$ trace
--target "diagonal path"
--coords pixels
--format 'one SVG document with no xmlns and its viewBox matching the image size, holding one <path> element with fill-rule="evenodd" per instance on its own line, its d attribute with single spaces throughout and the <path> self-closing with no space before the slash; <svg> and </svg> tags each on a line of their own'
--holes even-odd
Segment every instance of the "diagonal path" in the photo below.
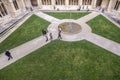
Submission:
<svg viewBox="0 0 120 80">
<path fill-rule="evenodd" d="M 85 39 L 103 48 L 115 54 L 120 56 L 120 44 L 117 43 L 113 41 L 100 36 L 93 33 L 92 33 L 88 35 Z"/>
<path fill-rule="evenodd" d="M 77 21 L 84 22 L 84 23 L 87 22 L 100 14 L 100 13 L 97 12 L 93 12 L 79 19 L 77 19 Z"/>
<path fill-rule="evenodd" d="M 33 13 L 40 17 L 46 20 L 47 21 L 51 22 L 51 23 L 55 21 L 59 21 L 60 20 L 56 18 L 48 15 L 40 11 Z"/>
<path fill-rule="evenodd" d="M 46 40 L 44 36 L 40 36 L 42 37 L 39 37 L 35 39 L 25 43 L 15 48 L 10 50 L 11 53 L 13 57 L 14 58 L 9 61 L 8 60 L 6 56 L 4 55 L 6 54 L 1 54 L 0 57 L 0 69 L 1 69 L 11 64 L 12 63 L 13 63 L 19 59 L 27 55 L 32 52 L 45 45 L 49 43 L 51 41 L 46 42 L 45 40 Z"/>
</svg>

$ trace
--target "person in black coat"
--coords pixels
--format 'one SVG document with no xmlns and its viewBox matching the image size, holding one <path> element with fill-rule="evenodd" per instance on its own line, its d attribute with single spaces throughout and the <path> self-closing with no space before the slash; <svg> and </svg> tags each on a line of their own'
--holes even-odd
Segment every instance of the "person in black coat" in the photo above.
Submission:
<svg viewBox="0 0 120 80">
<path fill-rule="evenodd" d="M 43 36 L 46 35 L 46 32 L 43 28 L 42 32 Z"/>
<path fill-rule="evenodd" d="M 47 33 L 43 28 L 42 33 L 44 37 L 45 35 L 46 41 L 47 43 L 48 40 Z"/>
<path fill-rule="evenodd" d="M 8 58 L 8 60 L 12 59 L 13 58 L 10 52 L 7 50 L 5 53 L 5 54 Z"/>
</svg>

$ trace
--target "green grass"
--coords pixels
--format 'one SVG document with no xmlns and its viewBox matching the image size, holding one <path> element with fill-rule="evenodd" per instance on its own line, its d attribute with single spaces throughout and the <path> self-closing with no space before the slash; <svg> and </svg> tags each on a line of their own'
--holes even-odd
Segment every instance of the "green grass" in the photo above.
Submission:
<svg viewBox="0 0 120 80">
<path fill-rule="evenodd" d="M 20 45 L 30 40 L 40 36 L 41 35 L 41 31 L 42 29 L 46 29 L 50 23 L 35 15 L 33 15 L 26 21 L 14 32 L 5 40 L 1 43 L 0 44 L 0 53 L 1 53 L 8 49 L 11 49 Z"/>
<path fill-rule="evenodd" d="M 88 25 L 92 28 L 92 32 L 102 36 L 109 39 L 117 42 L 120 43 L 120 28 L 119 28 L 108 20 L 104 17 L 101 15 L 98 16 L 88 22 Z"/>
<path fill-rule="evenodd" d="M 91 12 L 44 12 L 49 15 L 50 15 L 59 19 L 78 19 L 90 13 Z"/>
<path fill-rule="evenodd" d="M 120 57 L 115 55 L 114 54 L 103 49 L 87 41 L 71 42 L 54 41 L 32 53 L 7 67 L 3 68 L 5 69 L 0 70 L 0 79 L 3 80 L 120 80 Z"/>
</svg>

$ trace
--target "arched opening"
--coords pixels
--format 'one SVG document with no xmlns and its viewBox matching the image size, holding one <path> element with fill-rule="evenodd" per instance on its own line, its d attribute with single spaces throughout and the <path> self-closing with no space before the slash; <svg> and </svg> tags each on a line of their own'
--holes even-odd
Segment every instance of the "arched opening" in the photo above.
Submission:
<svg viewBox="0 0 120 80">
<path fill-rule="evenodd" d="M 6 9 L 4 5 L 1 0 L 0 1 L 0 17 L 6 16 L 8 14 Z"/>
<path fill-rule="evenodd" d="M 97 6 L 101 6 L 102 2 L 102 0 L 97 0 L 96 6 L 99 7 Z"/>
<path fill-rule="evenodd" d="M 65 0 L 55 0 L 55 4 L 58 5 L 65 5 Z"/>
<path fill-rule="evenodd" d="M 13 4 L 16 10 L 18 10 L 19 9 L 18 4 L 16 0 L 13 0 Z"/>
<path fill-rule="evenodd" d="M 78 5 L 78 0 L 69 0 L 69 5 Z"/>
<path fill-rule="evenodd" d="M 120 1 L 118 0 L 117 1 L 115 5 L 114 10 L 118 10 L 120 5 Z"/>
<path fill-rule="evenodd" d="M 42 0 L 42 5 L 51 5 L 51 3 L 52 5 L 51 0 Z"/>
<path fill-rule="evenodd" d="M 36 6 L 38 6 L 37 0 L 31 0 L 31 3 L 33 7 Z"/>
<path fill-rule="evenodd" d="M 82 5 L 91 5 L 92 1 L 93 0 L 83 0 Z"/>
</svg>

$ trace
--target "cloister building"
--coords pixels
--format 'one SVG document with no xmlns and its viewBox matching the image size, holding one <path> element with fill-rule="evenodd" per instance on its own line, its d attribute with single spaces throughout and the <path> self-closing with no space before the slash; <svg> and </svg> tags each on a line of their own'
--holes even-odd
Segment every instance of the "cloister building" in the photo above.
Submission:
<svg viewBox="0 0 120 80">
<path fill-rule="evenodd" d="M 8 20 L 15 17 L 24 12 L 31 9 L 34 10 L 34 9 L 45 10 L 79 10 L 77 9 L 84 10 L 88 9 L 90 10 L 94 10 L 98 8 L 100 9 L 104 9 L 106 11 L 110 13 L 114 13 L 117 17 L 120 17 L 120 0 L 0 0 L 0 24 L 7 19 Z"/>
</svg>

